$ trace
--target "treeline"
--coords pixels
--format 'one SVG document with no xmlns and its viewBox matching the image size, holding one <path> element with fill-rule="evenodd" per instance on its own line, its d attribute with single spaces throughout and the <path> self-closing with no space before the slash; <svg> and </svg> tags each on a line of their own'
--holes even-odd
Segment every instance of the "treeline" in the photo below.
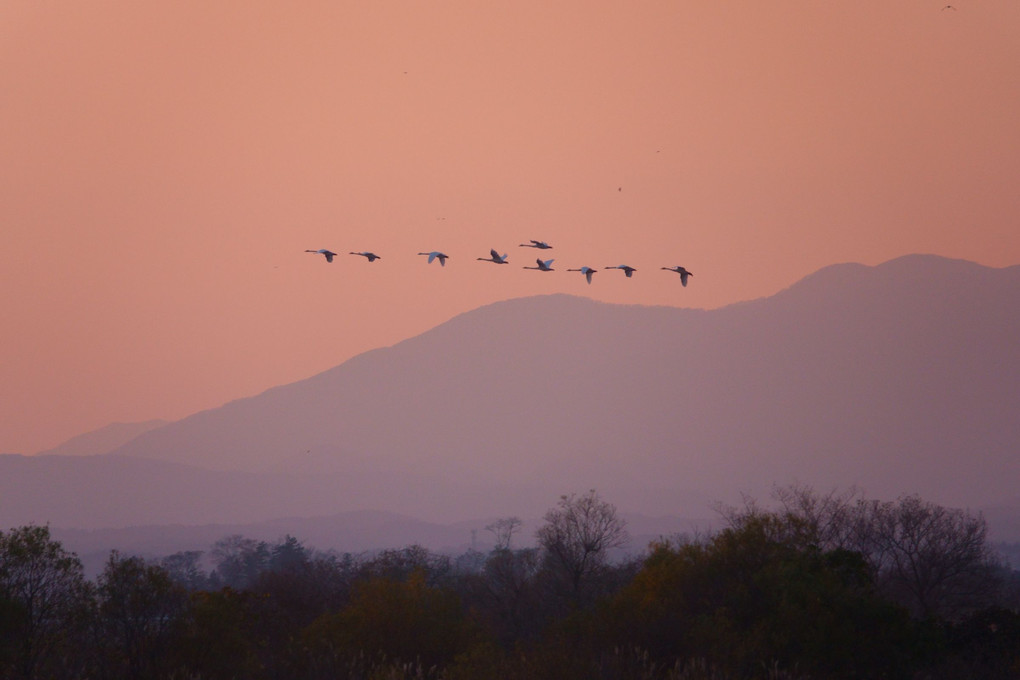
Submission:
<svg viewBox="0 0 1020 680">
<path fill-rule="evenodd" d="M 488 554 L 471 551 L 452 558 L 415 546 L 364 556 L 316 552 L 289 536 L 274 544 L 233 536 L 217 542 L 210 554 L 179 553 L 154 562 L 112 553 L 96 581 L 85 580 L 80 561 L 51 538 L 47 527 L 27 526 L 0 533 L 0 674 L 1 678 L 221 680 L 234 679 L 517 679 L 934 678 L 1020 678 L 1020 578 L 990 551 L 983 518 L 909 497 L 886 503 L 864 499 L 854 493 L 820 495 L 800 486 L 776 490 L 776 506 L 765 510 L 753 502 L 723 510 L 727 528 L 707 535 L 663 537 L 640 557 L 613 563 L 608 555 L 627 541 L 625 526 L 613 506 L 593 492 L 563 498 L 546 515 L 534 548 L 513 547 L 522 521 L 507 517 L 488 526 L 497 544 Z"/>
</svg>

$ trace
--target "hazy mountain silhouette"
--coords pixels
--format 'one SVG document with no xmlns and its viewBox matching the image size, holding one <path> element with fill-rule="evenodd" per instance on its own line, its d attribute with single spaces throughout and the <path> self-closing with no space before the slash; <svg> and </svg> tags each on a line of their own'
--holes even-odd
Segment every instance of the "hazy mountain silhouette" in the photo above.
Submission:
<svg viewBox="0 0 1020 680">
<path fill-rule="evenodd" d="M 438 552 L 459 555 L 471 549 L 487 552 L 494 546 L 493 535 L 484 528 L 497 517 L 482 518 L 446 524 L 428 522 L 404 515 L 378 511 L 354 511 L 319 517 L 286 517 L 268 521 L 230 524 L 170 525 L 152 525 L 92 530 L 55 528 L 52 535 L 67 549 L 76 552 L 83 560 L 90 575 L 99 574 L 107 560 L 111 549 L 147 557 L 158 557 L 189 550 L 208 551 L 216 541 L 226 536 L 237 535 L 273 543 L 288 535 L 298 538 L 306 547 L 355 554 L 416 544 Z M 641 551 L 652 541 L 680 532 L 705 530 L 718 523 L 718 517 L 687 518 L 646 516 L 623 512 L 630 538 L 627 550 Z M 541 518 L 525 518 L 519 531 L 514 534 L 512 544 L 514 548 L 534 546 L 535 533 L 542 523 Z"/>
<path fill-rule="evenodd" d="M 146 421 L 131 423 L 112 423 L 102 428 L 73 437 L 53 448 L 39 453 L 36 455 L 68 455 L 72 456 L 95 455 L 107 453 L 121 446 L 147 431 L 166 425 L 169 421 L 155 419 Z"/>
<path fill-rule="evenodd" d="M 452 498 L 423 493 L 420 497 L 408 490 L 430 490 L 436 481 L 410 473 L 389 473 L 364 469 L 359 473 L 262 473 L 210 470 L 180 463 L 114 455 L 92 456 L 29 456 L 0 454 L 0 529 L 31 523 L 86 529 L 115 528 L 162 524 L 202 525 L 213 523 L 237 524 L 269 521 L 281 517 L 310 517 L 384 507 L 391 512 L 447 519 L 474 517 L 484 513 L 459 513 L 452 510 L 460 498 L 471 511 L 492 504 L 504 514 L 520 514 L 515 508 L 550 508 L 558 497 L 546 489 L 519 485 L 482 484 L 454 479 L 442 487 Z"/>
<path fill-rule="evenodd" d="M 932 256 L 908 256 L 874 267 L 852 264 L 830 266 L 773 296 L 712 311 L 603 304 L 562 294 L 511 300 L 477 309 L 394 346 L 365 353 L 317 376 L 201 413 L 139 435 L 98 465 L 176 463 L 174 476 L 162 472 L 164 501 L 143 498 L 175 518 L 204 509 L 207 523 L 378 508 L 443 521 L 497 514 L 540 515 L 562 493 L 593 488 L 621 508 L 638 512 L 701 515 L 713 499 L 733 500 L 743 489 L 764 496 L 770 484 L 797 480 L 824 489 L 858 484 L 873 498 L 916 493 L 936 502 L 973 507 L 998 504 L 1015 507 L 1020 470 L 1020 313 L 1020 267 L 998 269 Z M 141 483 L 126 470 L 106 494 L 128 494 Z M 0 459 L 0 491 L 9 484 L 11 461 Z M 170 479 L 187 489 L 175 500 Z M 119 509 L 131 516 L 133 498 Z"/>
</svg>

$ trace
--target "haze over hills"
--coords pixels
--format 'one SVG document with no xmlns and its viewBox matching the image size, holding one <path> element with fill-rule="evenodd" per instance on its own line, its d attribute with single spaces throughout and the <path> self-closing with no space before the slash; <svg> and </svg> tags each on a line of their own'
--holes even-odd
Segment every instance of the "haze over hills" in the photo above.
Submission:
<svg viewBox="0 0 1020 680">
<path fill-rule="evenodd" d="M 822 489 L 859 485 L 871 497 L 892 498 L 909 492 L 955 507 L 1019 507 L 1020 457 L 1020 267 L 998 269 L 932 256 L 908 256 L 874 267 L 846 263 L 826 268 L 774 296 L 714 310 L 611 305 L 563 295 L 508 300 L 477 309 L 394 346 L 368 352 L 316 376 L 146 431 L 107 455 L 88 458 L 0 456 L 0 517 L 8 524 L 28 516 L 60 526 L 127 526 L 131 524 L 239 522 L 374 509 L 442 522 L 503 515 L 539 516 L 560 494 L 594 488 L 624 511 L 703 516 L 713 500 L 734 501 L 743 490 L 764 497 L 772 484 L 799 481 Z"/>
<path fill-rule="evenodd" d="M 104 454 L 128 442 L 147 431 L 166 425 L 169 421 L 158 419 L 154 419 L 146 421 L 131 423 L 112 423 L 99 429 L 76 436 L 51 449 L 40 452 L 35 455 L 57 455 L 80 456 Z"/>
<path fill-rule="evenodd" d="M 209 550 L 218 540 L 229 536 L 238 535 L 272 544 L 280 541 L 287 535 L 296 536 L 305 546 L 319 550 L 334 550 L 342 553 L 363 554 L 412 545 L 421 545 L 438 552 L 459 555 L 471 549 L 487 552 L 494 546 L 493 534 L 484 528 L 496 518 L 480 518 L 444 524 L 424 521 L 403 515 L 377 511 L 354 511 L 319 517 L 283 517 L 267 521 L 229 524 L 161 525 L 136 526 L 114 529 L 53 529 L 53 535 L 64 547 L 80 556 L 90 577 L 98 576 L 107 561 L 111 549 L 152 558 L 190 550 Z M 642 550 L 653 541 L 678 533 L 703 531 L 718 525 L 718 517 L 684 518 L 673 516 L 651 517 L 628 513 L 620 513 L 627 525 L 630 542 L 622 552 Z M 521 529 L 513 535 L 513 548 L 533 546 L 536 542 L 535 533 L 542 524 L 542 519 L 523 517 Z"/>
</svg>

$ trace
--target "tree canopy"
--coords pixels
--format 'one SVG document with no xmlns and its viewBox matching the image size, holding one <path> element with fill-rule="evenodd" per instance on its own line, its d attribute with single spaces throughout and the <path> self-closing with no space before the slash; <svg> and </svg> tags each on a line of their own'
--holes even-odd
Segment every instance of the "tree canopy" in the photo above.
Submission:
<svg viewBox="0 0 1020 680">
<path fill-rule="evenodd" d="M 15 680 L 145 679 L 358 680 L 376 678 L 431 680 L 731 679 L 1020 678 L 1020 574 L 1001 564 L 989 548 L 983 517 L 907 496 L 892 502 L 869 501 L 855 491 L 819 495 L 804 486 L 777 489 L 770 509 L 754 501 L 723 511 L 726 527 L 694 538 L 662 537 L 635 557 L 616 552 L 628 538 L 616 508 L 593 491 L 560 497 L 536 533 L 537 547 L 514 548 L 511 540 L 522 524 L 518 517 L 491 523 L 496 542 L 490 553 L 440 554 L 416 545 L 359 555 L 319 552 L 290 535 L 272 543 L 234 535 L 216 542 L 208 556 L 194 550 L 152 561 L 113 552 L 95 583 L 84 578 L 80 561 L 51 537 L 48 527 L 27 526 L 0 533 L 0 677 Z"/>
</svg>

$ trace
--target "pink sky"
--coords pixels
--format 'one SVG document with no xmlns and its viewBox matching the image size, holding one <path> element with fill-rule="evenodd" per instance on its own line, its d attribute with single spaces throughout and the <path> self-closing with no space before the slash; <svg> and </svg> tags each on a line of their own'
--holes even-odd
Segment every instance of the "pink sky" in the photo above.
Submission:
<svg viewBox="0 0 1020 680">
<path fill-rule="evenodd" d="M 351 2 L 11 2 L 0 3 L 0 452 L 32 453 L 111 422 L 177 418 L 328 369 L 360 352 L 399 341 L 482 304 L 513 297 L 561 291 L 613 302 L 712 308 L 774 293 L 821 267 L 846 260 L 874 264 L 911 252 L 937 253 L 998 267 L 1020 263 L 1020 1 L 961 0 L 943 12 L 946 0 L 545 2 L 403 1 Z M 531 238 L 548 240 L 558 268 L 627 264 L 640 269 L 631 280 L 618 271 L 599 272 L 589 287 L 578 273 L 522 271 L 539 253 L 516 245 Z M 345 254 L 330 266 L 304 248 L 374 251 L 384 258 L 373 264 Z M 696 273 L 687 289 L 661 267 L 676 263 Z M 509 267 L 476 262 L 492 247 L 511 254 Z M 452 256 L 445 269 L 415 253 L 436 248 Z"/>
</svg>

